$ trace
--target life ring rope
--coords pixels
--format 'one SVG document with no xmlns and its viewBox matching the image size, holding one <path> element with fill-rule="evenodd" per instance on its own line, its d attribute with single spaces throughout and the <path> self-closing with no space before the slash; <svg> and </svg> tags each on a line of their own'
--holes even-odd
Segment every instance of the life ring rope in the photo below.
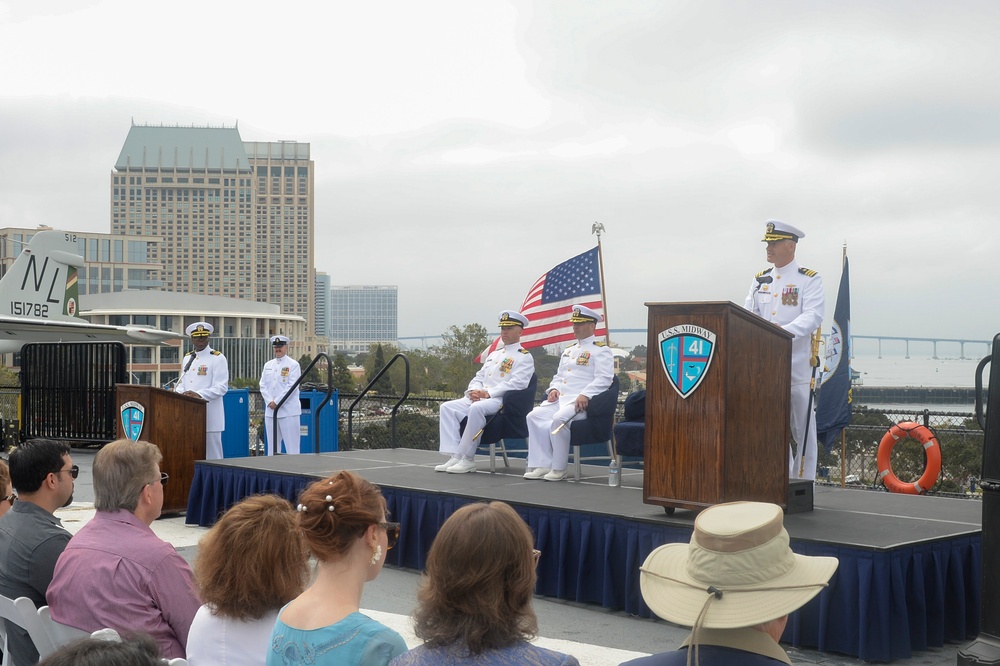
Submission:
<svg viewBox="0 0 1000 666">
<path fill-rule="evenodd" d="M 930 428 L 914 422 L 904 421 L 890 427 L 879 443 L 877 458 L 878 470 L 878 478 L 890 492 L 908 494 L 925 494 L 937 481 L 940 474 L 942 460 L 940 444 Z M 896 443 L 908 437 L 914 439 L 924 447 L 926 461 L 926 466 L 920 478 L 914 482 L 902 482 L 891 470 L 891 452 Z"/>
</svg>

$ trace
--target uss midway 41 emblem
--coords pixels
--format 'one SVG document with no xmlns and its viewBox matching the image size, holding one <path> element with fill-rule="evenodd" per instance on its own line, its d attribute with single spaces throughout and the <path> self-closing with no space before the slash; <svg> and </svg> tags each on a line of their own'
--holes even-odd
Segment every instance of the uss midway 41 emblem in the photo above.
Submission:
<svg viewBox="0 0 1000 666">
<path fill-rule="evenodd" d="M 121 421 L 124 433 L 127 438 L 133 441 L 138 441 L 142 431 L 144 423 L 144 408 L 140 403 L 133 401 L 129 401 L 121 404 Z"/>
<path fill-rule="evenodd" d="M 658 334 L 658 343 L 660 359 L 668 380 L 672 386 L 682 398 L 686 399 L 698 388 L 706 375 L 714 354 L 716 339 L 716 334 L 704 328 L 694 325 L 680 325 L 668 329 Z"/>
</svg>

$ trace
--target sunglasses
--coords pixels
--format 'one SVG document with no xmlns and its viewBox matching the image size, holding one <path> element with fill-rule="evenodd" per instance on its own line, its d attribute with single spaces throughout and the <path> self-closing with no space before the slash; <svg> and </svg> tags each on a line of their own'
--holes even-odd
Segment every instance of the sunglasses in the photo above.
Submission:
<svg viewBox="0 0 1000 666">
<path fill-rule="evenodd" d="M 77 479 L 79 474 L 79 466 L 74 464 L 71 468 L 67 469 L 62 469 L 53 471 L 52 473 L 57 475 L 64 472 L 68 472 L 73 479 Z"/>
<path fill-rule="evenodd" d="M 387 535 L 387 549 L 392 549 L 396 544 L 398 540 L 400 532 L 400 523 L 396 522 L 383 522 L 378 524 L 378 526 L 385 530 Z"/>
<path fill-rule="evenodd" d="M 170 477 L 167 473 L 161 471 L 159 480 L 161 485 L 165 486 Z M 145 485 L 152 485 L 156 481 L 152 481 Z"/>
<path fill-rule="evenodd" d="M 0 502 L 5 501 L 9 502 L 12 507 L 17 499 L 17 496 L 13 494 L 10 495 L 5 497 L 0 498 Z"/>
</svg>

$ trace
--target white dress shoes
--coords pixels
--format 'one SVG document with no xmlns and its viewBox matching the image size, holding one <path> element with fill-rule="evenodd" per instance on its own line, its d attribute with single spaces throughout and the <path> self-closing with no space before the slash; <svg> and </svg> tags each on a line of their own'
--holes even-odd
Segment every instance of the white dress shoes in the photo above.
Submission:
<svg viewBox="0 0 1000 666">
<path fill-rule="evenodd" d="M 553 470 L 545 474 L 542 478 L 546 481 L 560 481 L 565 479 L 567 475 L 566 470 Z"/>
<path fill-rule="evenodd" d="M 546 468 L 536 468 L 532 470 L 525 473 L 523 477 L 527 479 L 541 479 L 551 472 Z"/>
<path fill-rule="evenodd" d="M 442 464 L 435 466 L 434 471 L 437 472 L 445 472 L 451 467 L 458 463 L 461 459 L 457 457 L 451 457 L 448 461 Z"/>
<path fill-rule="evenodd" d="M 459 461 L 445 470 L 447 473 L 460 474 L 464 473 L 475 472 L 477 468 L 475 462 L 471 460 L 460 459 Z"/>
</svg>

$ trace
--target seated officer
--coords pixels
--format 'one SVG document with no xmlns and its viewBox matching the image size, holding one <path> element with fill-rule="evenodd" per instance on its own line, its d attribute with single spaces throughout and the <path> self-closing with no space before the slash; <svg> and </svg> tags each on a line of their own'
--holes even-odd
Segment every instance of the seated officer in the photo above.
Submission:
<svg viewBox="0 0 1000 666">
<path fill-rule="evenodd" d="M 507 391 L 526 389 L 534 371 L 534 360 L 530 353 L 519 344 L 523 329 L 529 322 L 520 312 L 505 309 L 499 316 L 500 336 L 504 346 L 489 354 L 482 366 L 470 383 L 463 398 L 443 403 L 439 411 L 440 433 L 440 452 L 452 455 L 448 461 L 434 468 L 438 472 L 461 473 L 475 472 L 476 467 L 474 461 L 476 441 L 488 418 L 499 411 L 502 405 L 502 397 Z M 464 434 L 460 435 L 460 421 L 468 416 Z"/>
<path fill-rule="evenodd" d="M 602 315 L 583 305 L 574 305 L 570 319 L 577 342 L 562 352 L 558 370 L 546 392 L 546 399 L 526 416 L 529 434 L 526 478 L 559 481 L 565 478 L 571 434 L 568 422 L 585 418 L 589 399 L 608 389 L 614 379 L 614 361 L 612 352 L 606 343 L 595 338 L 596 324 L 603 319 Z"/>
</svg>

